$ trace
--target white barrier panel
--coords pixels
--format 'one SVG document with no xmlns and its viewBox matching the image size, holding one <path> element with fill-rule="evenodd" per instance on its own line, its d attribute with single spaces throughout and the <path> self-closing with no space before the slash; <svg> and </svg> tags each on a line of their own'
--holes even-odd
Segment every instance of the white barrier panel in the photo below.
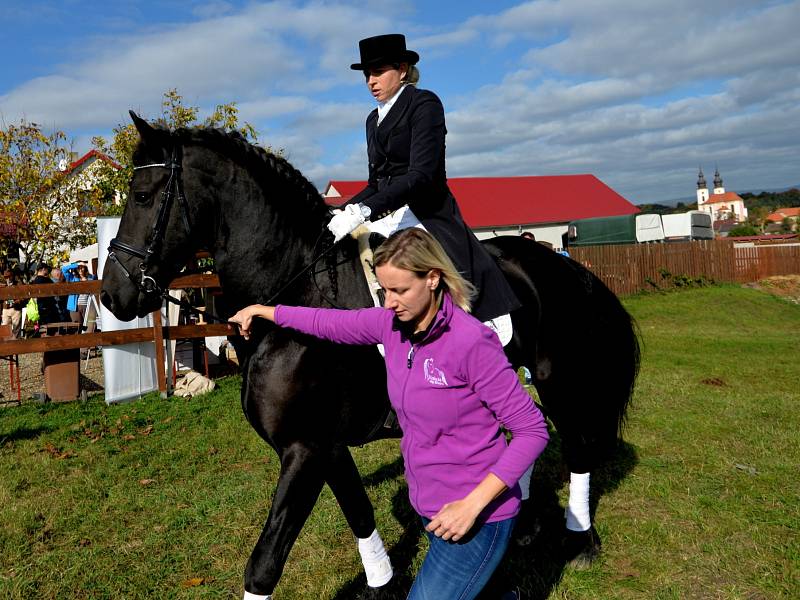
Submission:
<svg viewBox="0 0 800 600">
<path fill-rule="evenodd" d="M 155 344 L 150 342 L 111 346 L 104 346 L 102 351 L 105 380 L 105 400 L 108 404 L 136 398 L 144 394 L 157 389 L 157 380 L 155 356 Z M 109 241 L 115 237 L 120 223 L 120 217 L 97 217 L 98 259 L 98 273 L 102 274 L 108 254 Z M 126 322 L 118 320 L 101 302 L 101 319 L 100 324 L 103 331 L 112 331 L 133 329 L 153 326 L 152 315 Z"/>
</svg>

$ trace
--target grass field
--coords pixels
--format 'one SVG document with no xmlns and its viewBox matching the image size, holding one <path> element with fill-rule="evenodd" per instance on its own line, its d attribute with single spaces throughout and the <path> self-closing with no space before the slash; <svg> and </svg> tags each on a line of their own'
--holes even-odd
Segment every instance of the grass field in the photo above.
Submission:
<svg viewBox="0 0 800 600">
<path fill-rule="evenodd" d="M 800 598 L 800 307 L 757 290 L 720 286 L 625 299 L 641 330 L 644 350 L 642 370 L 622 447 L 613 466 L 593 477 L 599 491 L 595 519 L 604 544 L 602 556 L 589 571 L 572 571 L 556 558 L 565 494 L 557 444 L 551 444 L 536 469 L 534 499 L 520 519 L 520 533 L 537 534 L 529 546 L 514 546 L 501 567 L 495 589 L 513 581 L 528 598 L 677 598 Z M 0 598 L 241 598 L 243 567 L 266 517 L 279 466 L 273 452 L 254 435 L 240 412 L 237 377 L 221 380 L 214 394 L 191 400 L 150 397 L 136 403 L 107 407 L 98 399 L 83 404 L 29 405 L 0 411 Z M 364 583 L 352 536 L 330 492 L 326 487 L 290 558 L 275 599 L 351 599 Z M 397 441 L 384 441 L 353 450 L 377 513 L 379 527 L 406 586 L 425 548 L 407 499 Z"/>
</svg>

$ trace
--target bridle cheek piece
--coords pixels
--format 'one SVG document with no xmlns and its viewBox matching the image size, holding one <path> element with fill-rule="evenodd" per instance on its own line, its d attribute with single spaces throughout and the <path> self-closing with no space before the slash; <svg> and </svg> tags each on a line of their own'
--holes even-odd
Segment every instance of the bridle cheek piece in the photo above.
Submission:
<svg viewBox="0 0 800 600">
<path fill-rule="evenodd" d="M 115 237 L 110 241 L 108 259 L 118 266 L 139 291 L 147 295 L 157 294 L 163 296 L 167 296 L 167 291 L 161 289 L 153 277 L 145 273 L 150 265 L 150 261 L 162 244 L 173 200 L 176 196 L 181 207 L 181 214 L 187 233 L 191 233 L 188 203 L 184 194 L 181 173 L 182 169 L 180 147 L 176 145 L 173 149 L 171 157 L 169 162 L 148 164 L 133 167 L 133 171 L 151 168 L 165 168 L 171 171 L 165 188 L 161 195 L 161 199 L 156 219 L 151 232 L 149 246 L 145 249 L 126 243 Z M 137 278 L 124 266 L 117 256 L 118 251 L 142 259 L 138 265 L 139 277 Z"/>
</svg>

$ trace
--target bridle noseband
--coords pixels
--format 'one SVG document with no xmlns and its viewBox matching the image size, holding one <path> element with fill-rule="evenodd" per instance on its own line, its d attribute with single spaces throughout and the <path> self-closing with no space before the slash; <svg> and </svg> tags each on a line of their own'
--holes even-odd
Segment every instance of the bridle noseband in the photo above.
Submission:
<svg viewBox="0 0 800 600">
<path fill-rule="evenodd" d="M 146 295 L 157 294 L 165 297 L 166 294 L 152 277 L 146 273 L 150 265 L 150 261 L 162 244 L 173 200 L 176 196 L 181 207 L 181 214 L 186 231 L 191 234 L 191 227 L 189 217 L 189 207 L 183 189 L 183 184 L 181 174 L 182 168 L 180 146 L 176 145 L 173 149 L 169 162 L 159 163 L 154 163 L 133 167 L 133 171 L 151 168 L 165 168 L 171 171 L 165 188 L 161 195 L 161 199 L 156 218 L 150 236 L 150 243 L 145 249 L 126 243 L 115 237 L 110 241 L 108 258 L 121 269 L 138 290 Z M 136 278 L 125 267 L 116 256 L 116 252 L 122 252 L 142 259 L 138 266 L 140 277 Z"/>
</svg>

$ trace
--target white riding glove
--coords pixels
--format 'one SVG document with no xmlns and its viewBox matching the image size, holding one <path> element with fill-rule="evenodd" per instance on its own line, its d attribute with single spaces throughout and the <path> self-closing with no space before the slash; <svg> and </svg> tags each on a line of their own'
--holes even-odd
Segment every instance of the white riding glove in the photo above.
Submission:
<svg viewBox="0 0 800 600">
<path fill-rule="evenodd" d="M 334 235 L 334 242 L 337 242 L 355 229 L 360 225 L 365 222 L 365 218 L 362 214 L 359 206 L 354 204 L 350 204 L 345 206 L 343 210 L 335 214 L 327 226 L 328 230 Z"/>
</svg>

